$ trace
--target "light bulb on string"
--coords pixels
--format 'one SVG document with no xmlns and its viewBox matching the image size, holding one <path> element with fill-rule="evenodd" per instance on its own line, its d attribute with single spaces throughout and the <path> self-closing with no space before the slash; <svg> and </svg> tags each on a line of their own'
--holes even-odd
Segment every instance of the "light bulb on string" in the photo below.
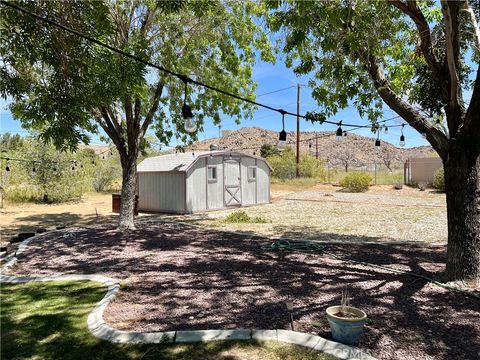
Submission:
<svg viewBox="0 0 480 360">
<path fill-rule="evenodd" d="M 343 136 L 346 137 L 347 137 L 347 131 L 343 131 Z"/>
<path fill-rule="evenodd" d="M 399 145 L 402 147 L 406 146 L 405 145 L 405 137 L 403 133 L 403 131 L 405 124 L 402 124 L 401 131 L 401 133 Z"/>
<path fill-rule="evenodd" d="M 377 138 L 375 142 L 375 147 L 378 151 L 380 149 L 381 143 L 380 138 L 379 140 L 380 131 L 381 130 L 377 129 Z"/>
<path fill-rule="evenodd" d="M 284 118 L 286 112 L 283 109 L 279 111 L 282 115 L 282 129 L 279 134 L 279 140 L 277 146 L 280 149 L 284 149 L 286 146 L 286 137 L 287 135 L 285 131 Z"/>
<path fill-rule="evenodd" d="M 385 134 L 388 134 L 388 128 L 386 125 L 384 129 Z"/>
<path fill-rule="evenodd" d="M 188 106 L 186 102 L 187 100 L 187 96 L 188 84 L 189 80 L 187 77 L 183 77 L 181 78 L 184 83 L 184 100 L 182 108 L 182 116 L 184 120 L 184 128 L 186 132 L 190 133 L 194 133 L 197 129 L 197 125 L 194 119 L 194 117 L 191 109 L 189 105 Z"/>
<path fill-rule="evenodd" d="M 336 140 L 338 141 L 342 141 L 343 139 L 343 131 L 341 127 L 342 123 L 342 122 L 341 120 L 338 124 L 338 127 L 336 133 Z"/>
<path fill-rule="evenodd" d="M 8 164 L 9 160 L 9 158 L 6 158 L 6 164 L 5 171 L 9 172 L 10 170 L 10 168 Z"/>
</svg>

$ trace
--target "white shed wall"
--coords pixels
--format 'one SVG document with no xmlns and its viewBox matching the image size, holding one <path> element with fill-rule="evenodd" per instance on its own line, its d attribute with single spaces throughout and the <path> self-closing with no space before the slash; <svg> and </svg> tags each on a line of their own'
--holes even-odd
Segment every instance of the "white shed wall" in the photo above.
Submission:
<svg viewBox="0 0 480 360">
<path fill-rule="evenodd" d="M 155 172 L 149 173 L 138 173 L 138 184 L 139 210 L 150 211 L 183 212 L 185 203 L 185 173 Z"/>
<path fill-rule="evenodd" d="M 257 202 L 255 202 L 259 204 L 264 203 L 270 203 L 270 169 L 265 161 L 257 160 L 257 179 L 256 183 L 257 189 Z"/>
<path fill-rule="evenodd" d="M 256 166 L 256 159 L 248 157 L 242 157 L 241 161 L 241 165 L 242 193 L 242 205 L 251 205 L 256 204 L 257 179 L 253 180 L 248 180 L 248 166 Z M 258 168 L 257 173 L 258 175 Z"/>
<path fill-rule="evenodd" d="M 217 181 L 207 181 L 207 209 L 209 210 L 220 209 L 224 208 L 224 186 L 223 163 L 223 156 L 214 156 L 210 157 L 207 157 L 207 165 L 216 166 L 217 174 Z M 205 172 L 207 178 L 208 171 L 206 167 Z"/>
<path fill-rule="evenodd" d="M 193 166 L 187 171 L 186 176 L 186 204 L 188 212 L 192 212 L 199 211 L 207 209 L 206 200 L 206 158 L 201 158 L 193 164 Z"/>
</svg>

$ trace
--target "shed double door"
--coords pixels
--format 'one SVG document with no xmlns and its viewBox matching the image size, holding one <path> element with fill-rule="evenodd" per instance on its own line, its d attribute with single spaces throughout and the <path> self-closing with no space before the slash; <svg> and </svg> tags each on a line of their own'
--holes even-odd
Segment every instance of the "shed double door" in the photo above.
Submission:
<svg viewBox="0 0 480 360">
<path fill-rule="evenodd" d="M 224 161 L 224 198 L 225 206 L 229 207 L 240 206 L 242 205 L 241 188 L 241 171 L 240 158 L 225 158 Z"/>
</svg>

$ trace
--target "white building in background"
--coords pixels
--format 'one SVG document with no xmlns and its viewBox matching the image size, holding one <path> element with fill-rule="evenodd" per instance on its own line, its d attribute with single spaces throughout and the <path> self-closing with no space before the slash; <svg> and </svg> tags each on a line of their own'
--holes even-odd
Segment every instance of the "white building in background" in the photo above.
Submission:
<svg viewBox="0 0 480 360">
<path fill-rule="evenodd" d="M 249 155 L 233 151 L 209 151 L 207 152 L 190 152 L 158 156 L 145 159 L 137 166 L 138 206 L 139 211 L 175 213 L 186 213 L 270 203 L 270 174 L 272 169 L 264 158 Z"/>
</svg>

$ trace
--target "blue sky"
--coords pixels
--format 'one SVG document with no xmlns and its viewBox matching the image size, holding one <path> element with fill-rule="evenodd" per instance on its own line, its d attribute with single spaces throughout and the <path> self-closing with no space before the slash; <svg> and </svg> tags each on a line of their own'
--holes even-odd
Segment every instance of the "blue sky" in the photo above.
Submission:
<svg viewBox="0 0 480 360">
<path fill-rule="evenodd" d="M 311 96 L 311 91 L 306 85 L 308 81 L 308 76 L 298 77 L 279 60 L 276 64 L 261 62 L 257 63 L 253 72 L 253 77 L 257 84 L 257 101 L 263 103 L 292 112 L 296 112 L 297 83 L 303 84 L 300 91 L 301 97 L 300 113 L 316 110 L 318 106 Z M 222 122 L 222 130 L 233 130 L 241 128 L 254 126 L 277 131 L 281 131 L 281 115 L 268 109 L 258 109 L 252 119 L 244 120 L 238 125 L 230 117 L 223 117 Z M 29 132 L 21 128 L 20 122 L 14 119 L 8 109 L 8 101 L 1 99 L 0 104 L 1 109 L 0 116 L 0 133 L 10 132 L 25 135 Z M 360 118 L 355 108 L 350 107 L 340 111 L 336 116 L 328 120 L 337 121 L 342 120 L 346 123 L 360 124 L 367 124 L 369 120 Z M 407 147 L 429 145 L 416 131 L 407 126 L 404 130 Z M 301 131 L 333 131 L 337 129 L 335 125 L 324 124 L 320 125 L 301 120 Z M 200 140 L 218 136 L 218 127 L 213 125 L 212 120 L 207 120 L 204 127 L 205 131 L 198 136 Z M 381 133 L 381 139 L 398 146 L 400 132 L 399 128 L 389 129 L 388 134 Z M 292 131 L 296 130 L 296 117 L 286 115 L 285 119 L 286 131 Z M 358 129 L 355 133 L 373 138 L 373 134 L 367 129 Z M 384 118 L 390 118 L 397 115 L 385 105 Z M 92 135 L 91 143 L 101 143 L 97 135 Z M 285 88 L 289 89 L 266 95 L 263 94 Z M 401 123 L 400 119 L 387 123 L 394 124 Z"/>
</svg>

